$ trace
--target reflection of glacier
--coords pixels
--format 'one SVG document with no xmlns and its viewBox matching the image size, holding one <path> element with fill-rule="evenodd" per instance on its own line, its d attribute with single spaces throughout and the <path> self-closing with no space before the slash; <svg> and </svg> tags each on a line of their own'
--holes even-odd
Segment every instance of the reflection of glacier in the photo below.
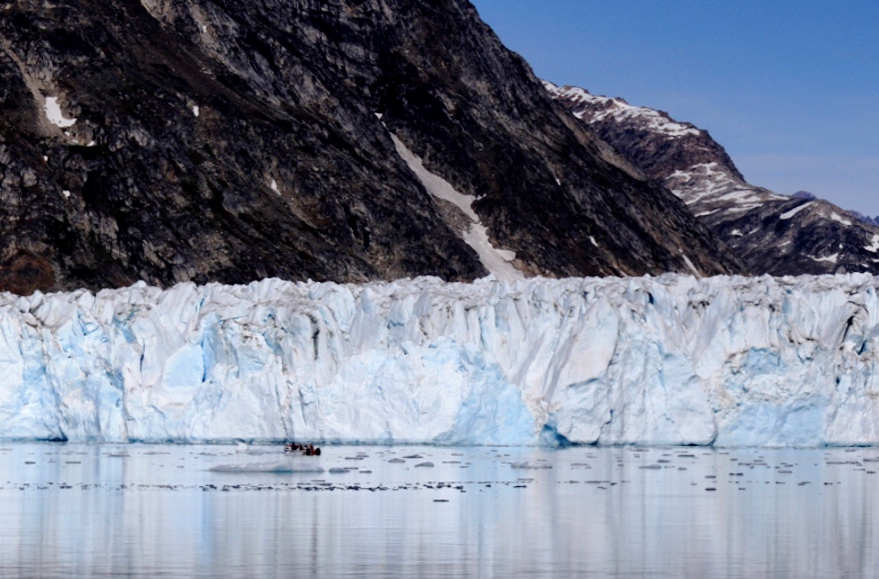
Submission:
<svg viewBox="0 0 879 579">
<path fill-rule="evenodd" d="M 19 298 L 0 296 L 0 437 L 22 439 L 177 441 L 252 439 L 363 442 L 427 442 L 444 444 L 635 443 L 749 445 L 857 444 L 879 442 L 879 387 L 873 378 L 879 347 L 879 283 L 868 275 L 775 279 L 663 277 L 659 278 L 548 280 L 446 284 L 433 278 L 365 286 L 267 281 L 239 287 L 181 285 L 166 291 L 140 286 L 92 295 L 86 292 Z"/>
</svg>

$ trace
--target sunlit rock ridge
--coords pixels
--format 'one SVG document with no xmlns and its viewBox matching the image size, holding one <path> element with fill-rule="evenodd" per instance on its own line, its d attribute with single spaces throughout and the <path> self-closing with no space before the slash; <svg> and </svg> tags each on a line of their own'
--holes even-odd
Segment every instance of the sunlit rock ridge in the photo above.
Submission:
<svg viewBox="0 0 879 579">
<path fill-rule="evenodd" d="M 167 290 L 140 285 L 92 294 L 86 291 L 24 297 L 0 295 L 0 438 L 82 441 L 303 441 L 353 443 L 425 443 L 455 445 L 652 444 L 791 446 L 870 444 L 879 442 L 879 389 L 874 378 L 879 340 L 879 280 L 867 274 L 794 278 L 690 277 L 669 274 L 664 277 L 498 281 L 488 278 L 469 284 L 449 284 L 435 278 L 357 285 L 266 280 L 243 286 L 181 284 Z"/>
<path fill-rule="evenodd" d="M 630 105 L 622 99 L 594 95 L 579 87 L 560 87 L 544 81 L 545 88 L 554 99 L 616 149 L 625 158 L 680 197 L 697 218 L 725 243 L 744 262 L 751 274 L 790 275 L 859 272 L 879 274 L 879 228 L 873 220 L 856 212 L 844 210 L 807 192 L 786 196 L 749 184 L 721 145 L 705 131 L 689 123 L 678 122 L 664 112 Z"/>
</svg>

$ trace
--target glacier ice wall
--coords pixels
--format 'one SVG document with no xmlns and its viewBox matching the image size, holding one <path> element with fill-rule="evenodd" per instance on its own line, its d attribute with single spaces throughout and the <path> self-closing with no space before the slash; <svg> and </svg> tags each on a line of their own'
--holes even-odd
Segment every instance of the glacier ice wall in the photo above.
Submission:
<svg viewBox="0 0 879 579">
<path fill-rule="evenodd" d="M 433 278 L 358 286 L 269 280 L 242 286 L 183 284 L 165 291 L 140 285 L 120 290 L 0 298 L 0 438 L 123 441 L 301 440 L 339 442 L 523 445 L 548 443 L 812 446 L 879 443 L 879 387 L 874 378 L 879 348 L 879 281 L 868 275 L 792 278 L 696 278 L 672 275 L 657 278 L 479 281 L 473 284 L 448 284 Z"/>
</svg>

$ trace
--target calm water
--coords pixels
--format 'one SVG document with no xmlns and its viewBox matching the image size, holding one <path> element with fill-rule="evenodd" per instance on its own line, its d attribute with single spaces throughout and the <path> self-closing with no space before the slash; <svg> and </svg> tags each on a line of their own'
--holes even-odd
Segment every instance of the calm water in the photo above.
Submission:
<svg viewBox="0 0 879 579">
<path fill-rule="evenodd" d="M 250 577 L 516 576 L 537 577 L 879 577 L 879 474 L 879 449 L 798 450 L 612 449 L 578 448 L 555 451 L 499 448 L 346 447 L 324 448 L 323 457 L 286 459 L 278 447 L 256 447 L 245 453 L 224 446 L 98 446 L 15 444 L 0 449 L 0 577 L 144 576 Z M 323 468 L 325 472 L 259 472 L 280 466 L 287 470 Z M 244 468 L 246 472 L 209 471 L 216 466 Z"/>
</svg>

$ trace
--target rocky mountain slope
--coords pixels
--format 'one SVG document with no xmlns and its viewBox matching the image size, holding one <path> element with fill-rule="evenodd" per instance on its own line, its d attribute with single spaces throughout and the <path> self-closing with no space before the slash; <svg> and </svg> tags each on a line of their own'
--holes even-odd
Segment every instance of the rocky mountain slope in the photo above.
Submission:
<svg viewBox="0 0 879 579">
<path fill-rule="evenodd" d="M 76 0 L 20 0 L 0 4 L 0 289 L 18 292 L 127 285 L 137 280 L 163 286 L 182 281 L 239 283 L 264 278 L 365 281 L 431 274 L 451 280 L 472 280 L 496 269 L 508 275 L 605 275 L 695 271 L 706 274 L 742 271 L 742 267 L 678 199 L 633 168 L 587 128 L 554 106 L 524 60 L 505 49 L 467 0 L 260 0 L 235 4 L 212 0 Z"/>
<path fill-rule="evenodd" d="M 855 213 L 843 210 L 829 202 L 805 195 L 785 196 L 748 184 L 726 152 L 707 132 L 687 123 L 677 122 L 661 111 L 630 105 L 621 99 L 596 96 L 578 87 L 558 87 L 550 82 L 544 85 L 556 100 L 614 147 L 628 160 L 678 195 L 701 221 L 723 240 L 745 263 L 749 270 L 756 274 L 789 275 L 864 272 L 879 273 L 879 227 Z"/>
</svg>

